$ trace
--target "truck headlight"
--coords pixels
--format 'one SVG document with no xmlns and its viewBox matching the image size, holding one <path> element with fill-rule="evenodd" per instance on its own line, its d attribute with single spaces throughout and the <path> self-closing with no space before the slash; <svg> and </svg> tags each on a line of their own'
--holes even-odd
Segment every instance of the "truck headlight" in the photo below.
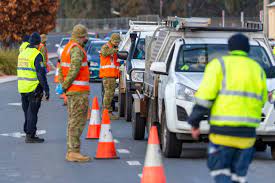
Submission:
<svg viewBox="0 0 275 183">
<path fill-rule="evenodd" d="M 194 96 L 196 91 L 182 84 L 178 83 L 177 85 L 176 83 L 176 98 L 180 100 L 184 100 L 192 102 L 195 102 L 195 98 Z"/>
<path fill-rule="evenodd" d="M 135 82 L 143 82 L 144 72 L 145 71 L 138 70 L 135 70 L 131 71 L 131 72 L 130 76 L 132 81 Z"/>
</svg>

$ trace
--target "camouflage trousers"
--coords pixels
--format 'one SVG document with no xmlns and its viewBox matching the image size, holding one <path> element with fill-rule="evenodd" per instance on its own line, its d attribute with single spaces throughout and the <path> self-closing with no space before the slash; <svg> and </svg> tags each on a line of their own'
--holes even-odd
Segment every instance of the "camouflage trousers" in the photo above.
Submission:
<svg viewBox="0 0 275 183">
<path fill-rule="evenodd" d="M 110 112 L 113 110 L 111 104 L 114 96 L 116 85 L 116 78 L 103 78 L 103 79 L 102 83 L 103 81 L 104 93 L 103 104 L 103 108 L 108 110 Z"/>
<path fill-rule="evenodd" d="M 86 122 L 87 120 L 87 116 L 89 104 L 88 94 L 85 94 L 81 95 L 69 95 L 68 98 L 67 106 L 68 112 L 68 116 L 67 137 L 67 152 L 79 152 L 81 143 L 80 141 L 80 137 L 85 127 Z"/>
</svg>

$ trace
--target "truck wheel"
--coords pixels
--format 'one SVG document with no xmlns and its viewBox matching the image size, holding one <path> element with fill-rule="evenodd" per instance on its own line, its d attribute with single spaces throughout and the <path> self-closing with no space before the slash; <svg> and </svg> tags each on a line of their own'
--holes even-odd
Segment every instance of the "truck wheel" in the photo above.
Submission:
<svg viewBox="0 0 275 183">
<path fill-rule="evenodd" d="M 152 127 L 153 119 L 152 121 L 153 108 L 151 98 L 148 103 L 148 108 L 147 117 L 146 122 L 147 120 L 146 125 L 146 129 L 148 136 L 149 136 L 151 125 Z"/>
<path fill-rule="evenodd" d="M 133 104 L 132 94 L 128 91 L 126 91 L 126 95 L 125 99 L 126 97 L 125 105 L 126 103 L 125 108 L 125 118 L 127 122 L 130 122 L 132 117 L 132 105 L 133 107 L 132 102 Z"/>
<path fill-rule="evenodd" d="M 178 140 L 175 133 L 170 132 L 167 127 L 167 124 L 165 111 L 164 109 L 162 113 L 161 130 L 161 135 L 162 151 L 165 157 L 170 158 L 179 158 L 181 154 L 182 150 L 182 141 Z"/>
<path fill-rule="evenodd" d="M 273 160 L 275 160 L 275 144 L 271 145 L 271 155 Z"/>
<path fill-rule="evenodd" d="M 132 110 L 132 136 L 134 140 L 142 140 L 144 139 L 145 131 L 145 118 L 141 117 L 140 114 L 141 113 L 137 113 L 135 112 L 135 108 L 134 106 L 136 105 L 133 105 Z"/>
<path fill-rule="evenodd" d="M 119 108 L 118 112 L 119 110 L 119 115 L 120 117 L 124 117 L 125 115 L 125 94 L 120 92 L 119 93 L 118 99 L 119 103 Z"/>
</svg>

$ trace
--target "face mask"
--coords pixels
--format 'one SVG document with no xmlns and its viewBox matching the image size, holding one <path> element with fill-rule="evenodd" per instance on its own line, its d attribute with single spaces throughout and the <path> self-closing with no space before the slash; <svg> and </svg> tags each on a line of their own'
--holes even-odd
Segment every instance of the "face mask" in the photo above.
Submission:
<svg viewBox="0 0 275 183">
<path fill-rule="evenodd" d="M 83 41 L 83 45 L 86 45 L 88 41 L 88 39 L 86 39 Z"/>
</svg>

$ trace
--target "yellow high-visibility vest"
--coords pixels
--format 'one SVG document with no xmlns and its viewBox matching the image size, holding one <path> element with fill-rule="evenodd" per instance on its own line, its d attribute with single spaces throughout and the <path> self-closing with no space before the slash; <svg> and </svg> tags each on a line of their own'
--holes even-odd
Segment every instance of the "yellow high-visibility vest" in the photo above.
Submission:
<svg viewBox="0 0 275 183">
<path fill-rule="evenodd" d="M 23 42 L 20 47 L 19 50 L 20 53 L 26 49 L 27 47 L 28 45 L 29 47 L 29 43 L 27 42 Z"/>
<path fill-rule="evenodd" d="M 40 52 L 35 48 L 26 48 L 24 51 L 19 54 L 18 59 L 17 71 L 18 83 L 18 89 L 19 93 L 27 93 L 31 92 L 35 90 L 39 83 L 39 80 L 38 80 L 36 71 L 34 63 L 35 61 L 35 59 Z"/>
</svg>

